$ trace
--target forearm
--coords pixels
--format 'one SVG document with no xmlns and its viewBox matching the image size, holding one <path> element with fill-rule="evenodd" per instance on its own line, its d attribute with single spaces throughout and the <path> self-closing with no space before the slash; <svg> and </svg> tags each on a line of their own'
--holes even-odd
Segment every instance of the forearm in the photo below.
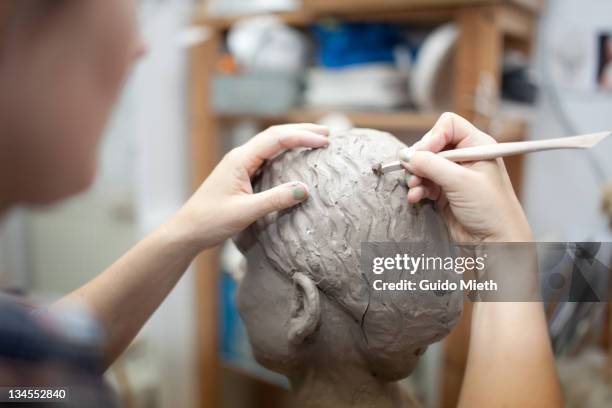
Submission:
<svg viewBox="0 0 612 408">
<path fill-rule="evenodd" d="M 557 377 L 542 304 L 535 302 L 510 303 L 504 302 L 484 302 L 474 304 L 468 361 L 459 406 L 463 407 L 484 406 L 533 407 L 561 407 L 563 404 Z"/>
<path fill-rule="evenodd" d="M 497 264 L 492 266 L 498 273 L 493 273 L 506 289 L 512 287 L 501 295 L 502 300 L 523 300 L 522 302 L 492 301 L 475 302 L 473 308 L 468 359 L 459 405 L 461 407 L 487 406 L 528 407 L 562 407 L 562 399 L 546 322 L 543 304 L 539 300 L 539 291 L 536 256 L 532 246 L 519 243 L 518 252 L 508 245 L 501 246 L 505 249 L 496 253 Z"/>
<path fill-rule="evenodd" d="M 106 362 L 109 366 L 130 343 L 138 332 L 176 284 L 198 251 L 187 243 L 185 239 L 172 224 L 166 224 L 146 237 L 132 249 L 97 277 L 61 300 L 59 304 L 66 301 L 78 301 L 89 307 L 104 327 L 106 336 L 105 347 Z"/>
</svg>

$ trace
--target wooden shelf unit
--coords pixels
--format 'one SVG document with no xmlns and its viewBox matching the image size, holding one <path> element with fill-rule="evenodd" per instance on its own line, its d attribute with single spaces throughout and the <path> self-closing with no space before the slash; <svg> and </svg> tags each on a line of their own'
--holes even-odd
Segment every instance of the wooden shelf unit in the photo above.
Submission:
<svg viewBox="0 0 612 408">
<path fill-rule="evenodd" d="M 453 21 L 457 24 L 460 33 L 455 55 L 455 80 L 453 90 L 453 110 L 487 131 L 492 119 L 476 109 L 477 88 L 484 77 L 492 78 L 500 91 L 501 63 L 504 47 L 510 44 L 527 51 L 531 49 L 535 34 L 538 15 L 543 5 L 543 0 L 305 0 L 303 9 L 295 12 L 275 14 L 285 23 L 298 27 L 305 27 L 327 17 L 332 17 L 355 22 L 397 22 L 431 24 Z M 247 118 L 240 115 L 217 115 L 212 112 L 210 97 L 211 81 L 225 32 L 239 17 L 215 18 L 200 12 L 194 18 L 195 24 L 208 27 L 211 34 L 207 41 L 193 49 L 191 68 L 191 115 L 193 186 L 195 190 L 212 170 L 222 155 L 221 127 L 230 122 Z M 202 407 L 220 407 L 221 371 L 218 348 L 218 251 L 214 249 L 202 253 L 197 260 L 197 297 L 198 333 L 199 402 Z M 471 308 L 468 302 L 462 321 L 446 340 L 440 402 L 440 407 L 455 407 L 466 361 Z M 437 114 L 399 111 L 395 112 L 347 112 L 347 116 L 356 126 L 386 129 L 424 131 L 431 127 L 437 118 Z M 312 122 L 327 114 L 326 110 L 295 109 L 284 114 L 249 118 L 258 120 L 263 124 L 290 122 Z M 505 121 L 495 136 L 499 141 L 522 140 L 526 127 L 522 121 Z M 522 157 L 516 157 L 506 161 L 514 186 L 518 189 L 522 172 Z"/>
</svg>

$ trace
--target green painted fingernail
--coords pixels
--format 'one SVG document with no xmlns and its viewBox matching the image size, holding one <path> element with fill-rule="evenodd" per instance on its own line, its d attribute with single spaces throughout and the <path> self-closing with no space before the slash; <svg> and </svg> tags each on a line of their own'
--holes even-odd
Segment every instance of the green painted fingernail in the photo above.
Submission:
<svg viewBox="0 0 612 408">
<path fill-rule="evenodd" d="M 409 186 L 409 180 L 411 179 L 412 175 L 411 173 L 406 172 L 406 175 L 404 177 L 404 181 L 406 186 Z"/>
<path fill-rule="evenodd" d="M 306 191 L 303 186 L 297 186 L 292 188 L 292 194 L 293 198 L 297 201 L 299 201 L 303 200 L 306 196 Z"/>
<path fill-rule="evenodd" d="M 412 152 L 411 148 L 405 148 L 401 150 L 400 149 L 399 156 L 400 161 L 407 162 L 409 162 L 412 154 Z"/>
</svg>

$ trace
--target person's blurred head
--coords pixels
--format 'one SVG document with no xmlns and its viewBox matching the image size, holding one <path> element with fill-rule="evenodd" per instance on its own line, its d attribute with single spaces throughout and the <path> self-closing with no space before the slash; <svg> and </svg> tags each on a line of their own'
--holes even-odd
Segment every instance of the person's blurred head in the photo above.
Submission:
<svg viewBox="0 0 612 408">
<path fill-rule="evenodd" d="M 360 266 L 362 242 L 404 242 L 427 243 L 429 250 L 443 257 L 450 252 L 450 237 L 441 217 L 429 203 L 416 210 L 409 208 L 406 199 L 407 188 L 398 175 L 375 176 L 371 167 L 374 162 L 393 160 L 404 145 L 391 135 L 371 130 L 357 129 L 332 136 L 328 147 L 323 149 L 292 151 L 279 156 L 262 169 L 260 178 L 254 181 L 254 191 L 262 191 L 291 180 L 301 180 L 309 186 L 309 199 L 297 207 L 268 215 L 255 223 L 236 240 L 247 257 L 248 271 L 239 284 L 238 307 L 247 328 L 255 356 L 260 363 L 291 378 L 312 369 L 350 370 L 361 369 L 384 381 L 393 381 L 408 375 L 427 346 L 447 334 L 457 321 L 461 311 L 462 294 L 452 292 L 444 293 L 376 292 L 371 285 L 378 276 Z"/>
<path fill-rule="evenodd" d="M 20 203 L 49 203 L 82 190 L 90 184 L 95 173 L 97 145 L 130 66 L 144 50 L 137 29 L 134 0 L 3 0 L 0 6 L 0 207 Z"/>
</svg>

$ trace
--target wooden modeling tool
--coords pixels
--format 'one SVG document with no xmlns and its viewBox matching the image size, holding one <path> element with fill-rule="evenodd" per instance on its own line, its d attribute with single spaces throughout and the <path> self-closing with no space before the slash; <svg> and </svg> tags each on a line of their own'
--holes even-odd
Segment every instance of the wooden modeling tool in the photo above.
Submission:
<svg viewBox="0 0 612 408">
<path fill-rule="evenodd" d="M 476 146 L 439 152 L 438 155 L 454 162 L 461 162 L 487 160 L 514 155 L 548 150 L 569 149 L 587 149 L 593 147 L 608 136 L 612 135 L 612 131 L 601 132 L 569 137 L 533 141 L 502 143 Z M 404 169 L 399 160 L 385 164 L 379 163 L 372 166 L 373 173 L 380 175 Z"/>
</svg>

